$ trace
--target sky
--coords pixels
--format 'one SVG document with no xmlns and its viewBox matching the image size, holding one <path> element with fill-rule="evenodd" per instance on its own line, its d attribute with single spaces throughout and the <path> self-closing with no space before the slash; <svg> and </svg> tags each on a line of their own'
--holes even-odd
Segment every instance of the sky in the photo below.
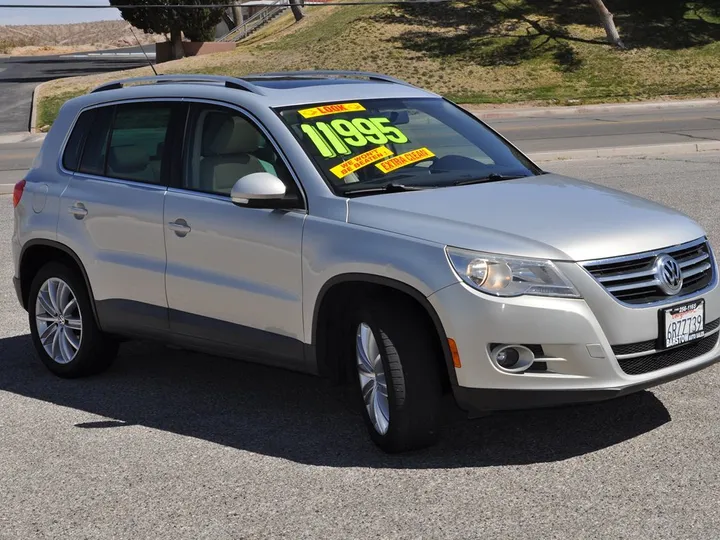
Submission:
<svg viewBox="0 0 720 540">
<path fill-rule="evenodd" d="M 117 19 L 121 18 L 118 9 L 69 9 L 51 8 L 37 9 L 5 8 L 1 6 L 10 4 L 43 5 L 78 5 L 82 4 L 93 5 L 109 5 L 108 0 L 0 0 L 0 25 L 47 24 L 58 24 Z"/>
</svg>

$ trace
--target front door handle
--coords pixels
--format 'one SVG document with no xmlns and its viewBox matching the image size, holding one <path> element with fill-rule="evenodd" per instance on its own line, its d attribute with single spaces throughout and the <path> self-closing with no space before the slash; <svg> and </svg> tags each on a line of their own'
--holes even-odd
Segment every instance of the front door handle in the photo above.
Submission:
<svg viewBox="0 0 720 540">
<path fill-rule="evenodd" d="M 175 232 L 176 235 L 180 237 L 185 237 L 190 231 L 191 233 L 191 228 L 188 224 L 184 219 L 178 219 L 173 222 L 169 222 L 168 225 L 171 230 Z"/>
<path fill-rule="evenodd" d="M 87 216 L 88 211 L 82 202 L 78 202 L 69 207 L 69 213 L 73 215 L 76 219 L 80 220 Z"/>
</svg>

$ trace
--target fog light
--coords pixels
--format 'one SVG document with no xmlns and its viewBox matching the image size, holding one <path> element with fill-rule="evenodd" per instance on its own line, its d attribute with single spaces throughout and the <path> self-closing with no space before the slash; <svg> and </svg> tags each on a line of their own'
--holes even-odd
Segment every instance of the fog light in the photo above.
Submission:
<svg viewBox="0 0 720 540">
<path fill-rule="evenodd" d="M 513 373 L 520 373 L 526 371 L 533 363 L 535 359 L 534 353 L 526 347 L 519 345 L 498 345 L 492 349 L 490 356 L 492 360 L 501 370 Z"/>
<path fill-rule="evenodd" d="M 512 368 L 518 361 L 520 357 L 519 353 L 517 350 L 510 348 L 500 351 L 496 356 L 496 360 L 501 367 L 506 368 Z"/>
</svg>

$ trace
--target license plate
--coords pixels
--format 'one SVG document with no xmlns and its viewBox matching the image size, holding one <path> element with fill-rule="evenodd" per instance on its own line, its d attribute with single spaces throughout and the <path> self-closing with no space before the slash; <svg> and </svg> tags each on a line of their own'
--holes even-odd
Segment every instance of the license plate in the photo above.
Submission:
<svg viewBox="0 0 720 540">
<path fill-rule="evenodd" d="M 661 317 L 664 333 L 664 342 L 665 348 L 670 348 L 700 339 L 705 336 L 704 325 L 705 321 L 704 316 L 704 299 L 695 301 L 665 309 L 664 312 L 664 317 Z"/>
</svg>

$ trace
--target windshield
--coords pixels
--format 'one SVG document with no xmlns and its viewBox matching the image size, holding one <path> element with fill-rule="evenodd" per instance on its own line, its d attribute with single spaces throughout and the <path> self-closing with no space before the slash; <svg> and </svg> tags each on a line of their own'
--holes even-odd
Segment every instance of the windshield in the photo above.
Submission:
<svg viewBox="0 0 720 540">
<path fill-rule="evenodd" d="M 398 99 L 394 98 L 337 103 L 319 104 L 280 109 L 279 114 L 293 132 L 335 193 L 339 195 L 368 194 L 388 188 L 412 189 L 442 187 L 484 181 L 496 181 L 541 174 L 540 170 L 476 119 L 442 98 Z"/>
</svg>

